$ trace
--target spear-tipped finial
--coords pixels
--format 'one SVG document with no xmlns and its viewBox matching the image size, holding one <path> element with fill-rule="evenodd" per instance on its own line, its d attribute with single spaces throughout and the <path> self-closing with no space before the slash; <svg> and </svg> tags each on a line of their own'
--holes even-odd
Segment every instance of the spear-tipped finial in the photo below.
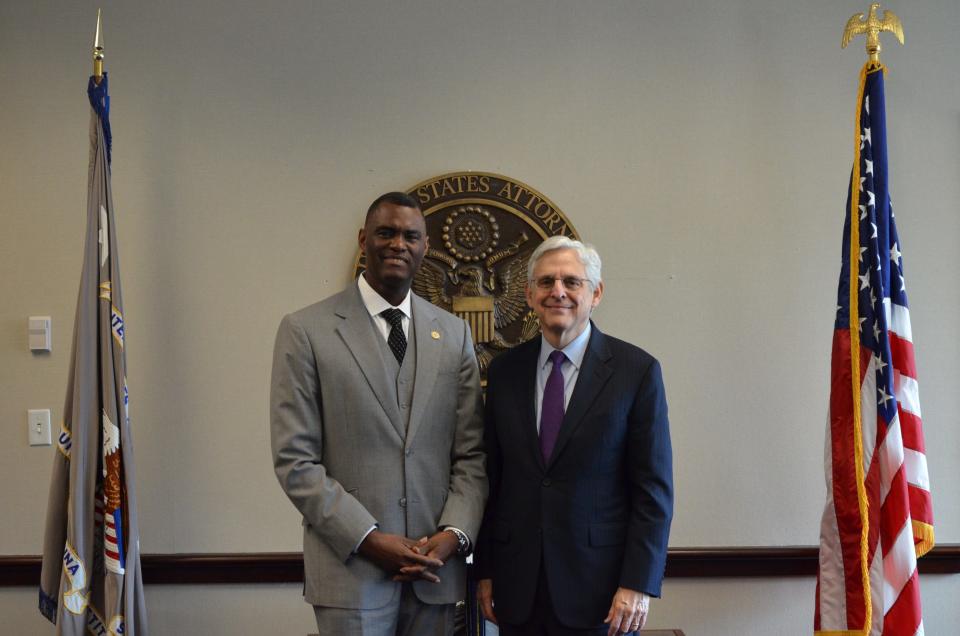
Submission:
<svg viewBox="0 0 960 636">
<path fill-rule="evenodd" d="M 103 41 L 101 27 L 101 11 L 98 7 L 96 30 L 93 52 L 93 59 L 94 69 L 93 73 L 95 83 L 99 84 L 103 76 L 103 60 L 104 56 Z"/>
<path fill-rule="evenodd" d="M 879 66 L 879 53 L 881 49 L 879 38 L 879 33 L 885 31 L 892 32 L 902 46 L 904 42 L 902 23 L 899 18 L 889 10 L 884 10 L 882 20 L 876 16 L 880 3 L 872 3 L 868 14 L 855 14 L 847 21 L 842 38 L 841 47 L 845 48 L 854 37 L 860 34 L 866 34 L 866 48 L 869 58 L 869 64 Z"/>
</svg>

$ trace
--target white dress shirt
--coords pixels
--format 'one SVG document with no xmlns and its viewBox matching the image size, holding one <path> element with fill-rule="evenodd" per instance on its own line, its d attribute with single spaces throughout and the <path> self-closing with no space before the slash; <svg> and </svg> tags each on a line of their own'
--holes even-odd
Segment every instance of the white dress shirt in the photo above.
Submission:
<svg viewBox="0 0 960 636">
<path fill-rule="evenodd" d="M 387 309 L 395 308 L 402 312 L 401 324 L 405 338 L 409 339 L 409 329 L 411 321 L 411 301 L 410 290 L 398 306 L 392 305 L 370 286 L 363 274 L 357 278 L 357 283 L 363 304 L 372 318 L 374 323 L 381 334 L 385 342 L 388 342 L 391 325 L 380 313 Z"/>
</svg>

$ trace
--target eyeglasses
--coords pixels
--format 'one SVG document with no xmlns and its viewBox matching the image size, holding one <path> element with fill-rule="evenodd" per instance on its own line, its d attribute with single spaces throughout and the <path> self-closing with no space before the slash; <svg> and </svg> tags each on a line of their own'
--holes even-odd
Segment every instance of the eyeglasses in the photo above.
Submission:
<svg viewBox="0 0 960 636">
<path fill-rule="evenodd" d="M 570 276 L 560 278 L 552 277 L 542 277 L 535 280 L 535 284 L 538 289 L 546 291 L 553 289 L 557 280 L 561 281 L 564 288 L 568 291 L 579 291 L 585 284 L 589 282 L 589 279 Z"/>
</svg>

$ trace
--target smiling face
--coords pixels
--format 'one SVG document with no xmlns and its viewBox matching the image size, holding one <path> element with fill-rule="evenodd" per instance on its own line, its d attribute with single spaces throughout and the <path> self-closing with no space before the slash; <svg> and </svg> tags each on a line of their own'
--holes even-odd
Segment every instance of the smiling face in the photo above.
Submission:
<svg viewBox="0 0 960 636">
<path fill-rule="evenodd" d="M 527 284 L 526 293 L 527 303 L 537 315 L 541 329 L 548 342 L 557 349 L 561 349 L 583 332 L 589 320 L 592 311 L 600 302 L 603 292 L 602 280 L 595 289 L 586 279 L 585 267 L 573 249 L 559 249 L 545 253 L 534 265 L 533 280 Z M 563 279 L 583 281 L 577 290 L 563 283 Z"/>
<path fill-rule="evenodd" d="M 368 284 L 392 305 L 399 305 L 408 292 L 428 246 L 424 216 L 415 208 L 402 206 L 383 201 L 367 219 L 364 227 L 360 230 L 358 239 L 361 251 L 366 256 L 366 269 L 364 275 Z"/>
</svg>

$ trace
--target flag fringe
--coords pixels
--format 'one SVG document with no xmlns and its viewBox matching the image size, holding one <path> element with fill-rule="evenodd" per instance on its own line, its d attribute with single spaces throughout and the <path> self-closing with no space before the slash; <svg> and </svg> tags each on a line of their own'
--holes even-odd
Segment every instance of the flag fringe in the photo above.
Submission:
<svg viewBox="0 0 960 636">
<path fill-rule="evenodd" d="M 850 350 L 854 436 L 854 462 L 861 527 L 860 548 L 861 583 L 865 605 L 864 624 L 861 630 L 840 633 L 861 636 L 868 636 L 872 622 L 872 599 L 869 566 L 869 504 L 866 493 L 863 460 L 862 419 L 861 406 L 860 340 L 859 333 L 858 278 L 854 273 L 859 271 L 859 218 L 858 211 L 860 176 L 861 114 L 868 65 L 864 65 L 860 74 L 855 121 L 855 138 L 853 167 L 850 186 L 850 198 L 849 291 L 849 318 Z"/>
<path fill-rule="evenodd" d="M 928 553 L 935 545 L 934 528 L 932 525 L 916 520 L 912 520 L 912 526 L 915 543 L 916 558 L 919 558 Z"/>
</svg>

